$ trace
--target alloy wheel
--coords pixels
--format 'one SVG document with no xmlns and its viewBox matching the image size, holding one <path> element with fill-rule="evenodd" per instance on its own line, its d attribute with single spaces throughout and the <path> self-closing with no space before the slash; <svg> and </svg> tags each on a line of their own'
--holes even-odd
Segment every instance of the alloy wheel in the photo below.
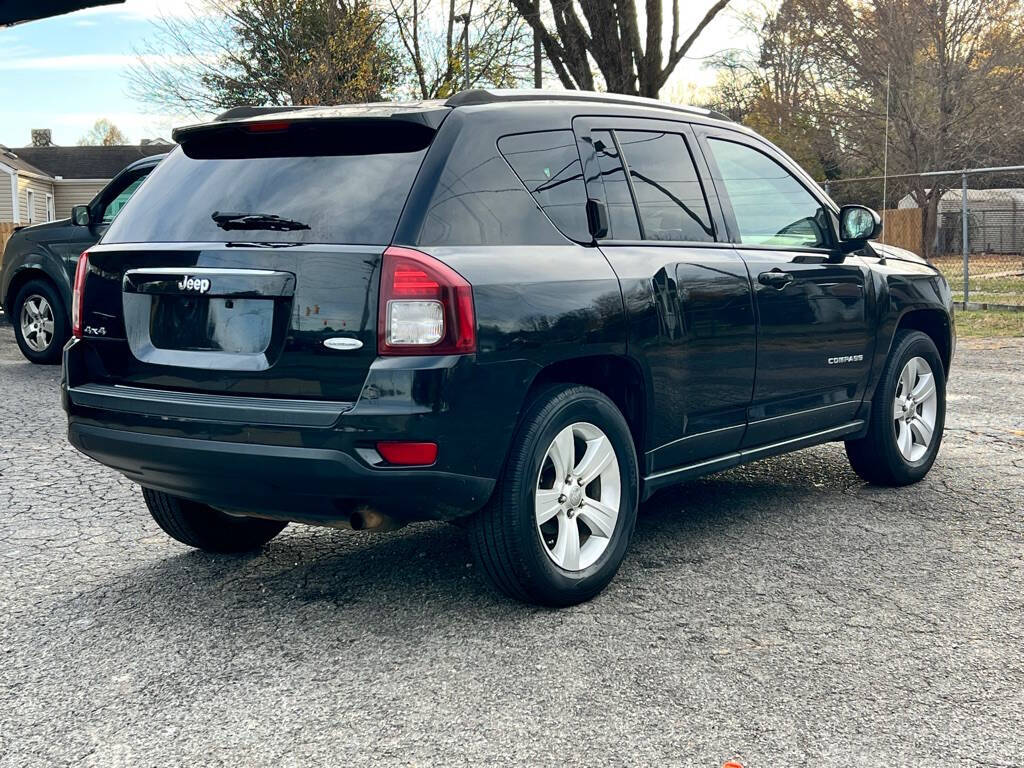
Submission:
<svg viewBox="0 0 1024 768">
<path fill-rule="evenodd" d="M 916 462 L 924 457 L 932 441 L 936 421 L 938 398 L 934 374 L 928 362 L 923 357 L 914 357 L 907 362 L 900 375 L 896 391 L 893 409 L 893 422 L 897 445 L 903 458 L 909 462 Z"/>
<path fill-rule="evenodd" d="M 36 352 L 45 352 L 51 345 L 54 335 L 54 317 L 51 305 L 45 297 L 34 293 L 25 299 L 21 309 L 20 324 L 23 339 L 29 348 Z"/>
<path fill-rule="evenodd" d="M 615 531 L 621 499 L 621 484 L 618 458 L 608 436 L 598 426 L 585 422 L 578 422 L 561 429 L 548 448 L 541 465 L 535 492 L 535 516 L 537 528 L 546 553 L 557 566 L 567 571 L 581 571 L 594 564 L 606 550 Z"/>
</svg>

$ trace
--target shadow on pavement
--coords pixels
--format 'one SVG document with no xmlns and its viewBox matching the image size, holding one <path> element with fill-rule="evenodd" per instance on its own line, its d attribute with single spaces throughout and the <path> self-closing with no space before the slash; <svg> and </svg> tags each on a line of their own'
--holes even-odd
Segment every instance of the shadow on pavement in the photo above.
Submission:
<svg viewBox="0 0 1024 768">
<path fill-rule="evenodd" d="M 67 611 L 81 616 L 84 601 L 97 603 L 91 615 L 100 623 L 113 628 L 132 620 L 138 632 L 144 625 L 159 633 L 171 614 L 202 632 L 247 620 L 257 624 L 308 625 L 338 620 L 357 621 L 363 630 L 381 634 L 409 632 L 412 621 L 421 637 L 459 632 L 467 623 L 494 622 L 507 627 L 540 614 L 555 616 L 559 613 L 522 605 L 491 591 L 473 565 L 465 532 L 454 526 L 438 523 L 416 524 L 391 534 L 363 534 L 293 525 L 260 552 L 244 556 L 216 556 L 189 550 L 163 540 L 163 534 L 147 521 L 148 536 L 122 545 L 151 551 L 152 560 L 128 566 L 115 577 L 69 601 Z M 703 479 L 661 493 L 642 506 L 633 544 L 617 579 L 599 599 L 571 611 L 588 612 L 616 611 L 630 601 L 629 590 L 652 567 L 672 567 L 672 563 L 693 562 L 688 554 L 722 545 L 720 537 L 736 538 L 758 516 L 781 513 L 796 514 L 812 489 L 786 482 L 786 476 L 802 472 L 800 455 L 774 460 L 773 467 Z"/>
</svg>

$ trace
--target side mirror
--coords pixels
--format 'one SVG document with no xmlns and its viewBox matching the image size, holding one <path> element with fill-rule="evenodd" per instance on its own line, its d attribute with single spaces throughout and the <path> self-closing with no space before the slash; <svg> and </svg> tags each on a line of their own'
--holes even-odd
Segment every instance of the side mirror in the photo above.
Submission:
<svg viewBox="0 0 1024 768">
<path fill-rule="evenodd" d="M 878 237 L 882 230 L 882 219 L 877 212 L 864 206 L 856 205 L 846 205 L 841 208 L 839 216 L 840 240 L 841 251 L 848 253 L 863 247 L 867 241 Z"/>
<path fill-rule="evenodd" d="M 91 222 L 91 216 L 88 206 L 84 205 L 77 205 L 72 207 L 71 212 L 71 220 L 74 225 L 79 226 L 89 226 Z"/>
<path fill-rule="evenodd" d="M 596 239 L 600 239 L 607 236 L 609 227 L 607 211 L 604 202 L 593 198 L 589 198 L 586 203 L 586 213 L 589 232 Z"/>
</svg>

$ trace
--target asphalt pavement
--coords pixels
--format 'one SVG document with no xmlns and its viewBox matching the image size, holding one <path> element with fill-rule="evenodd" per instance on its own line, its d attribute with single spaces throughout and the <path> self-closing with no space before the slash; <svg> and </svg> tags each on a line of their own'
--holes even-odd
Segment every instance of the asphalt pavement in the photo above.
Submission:
<svg viewBox="0 0 1024 768">
<path fill-rule="evenodd" d="M 420 524 L 389 534 L 361 534 L 293 525 L 257 555 L 221 558 L 189 550 L 164 536 L 148 515 L 136 486 L 69 447 L 58 396 L 59 369 L 29 365 L 18 355 L 9 326 L 0 329 L 0 766 L 385 766 L 389 765 L 718 766 L 730 758 L 749 766 L 1012 766 L 1024 757 L 1024 340 L 962 341 L 955 361 L 945 439 L 934 471 L 917 486 L 893 490 L 867 487 L 851 471 L 839 443 L 768 460 L 666 491 L 644 505 L 628 560 L 607 591 L 588 604 L 559 611 L 524 606 L 494 594 L 472 566 L 465 534 L 453 525 Z"/>
</svg>

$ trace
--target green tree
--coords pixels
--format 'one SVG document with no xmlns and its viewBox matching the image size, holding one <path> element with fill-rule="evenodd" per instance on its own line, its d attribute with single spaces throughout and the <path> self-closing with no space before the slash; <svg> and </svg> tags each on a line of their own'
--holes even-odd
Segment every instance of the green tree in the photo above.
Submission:
<svg viewBox="0 0 1024 768">
<path fill-rule="evenodd" d="M 399 84 L 404 70 L 397 50 L 388 40 L 385 13 L 366 0 L 209 0 L 189 18 L 164 18 L 159 22 L 156 35 L 141 52 L 130 76 L 133 93 L 154 106 L 201 114 L 234 105 L 333 104 L 381 100 Z"/>
</svg>

